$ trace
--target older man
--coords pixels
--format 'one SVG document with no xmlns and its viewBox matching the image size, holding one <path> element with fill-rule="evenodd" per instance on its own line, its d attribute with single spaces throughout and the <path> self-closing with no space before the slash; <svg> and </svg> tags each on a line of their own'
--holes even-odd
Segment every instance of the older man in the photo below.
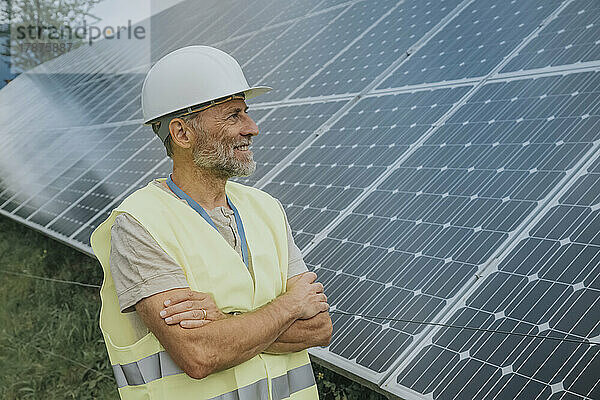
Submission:
<svg viewBox="0 0 600 400">
<path fill-rule="evenodd" d="M 145 122 L 151 124 L 173 160 L 173 172 L 168 178 L 155 180 L 126 198 L 92 234 L 91 244 L 104 269 L 105 277 L 101 291 L 102 307 L 100 323 L 122 399 L 312 399 L 319 398 L 306 348 L 329 344 L 332 328 L 323 287 L 312 272 L 308 272 L 292 236 L 283 208 L 278 201 L 262 191 L 228 181 L 230 177 L 250 175 L 256 167 L 250 145 L 259 128 L 248 114 L 245 100 L 271 90 L 266 87 L 249 87 L 237 62 L 224 52 L 207 46 L 190 46 L 170 53 L 157 62 L 147 74 L 142 91 L 142 105 Z"/>
</svg>

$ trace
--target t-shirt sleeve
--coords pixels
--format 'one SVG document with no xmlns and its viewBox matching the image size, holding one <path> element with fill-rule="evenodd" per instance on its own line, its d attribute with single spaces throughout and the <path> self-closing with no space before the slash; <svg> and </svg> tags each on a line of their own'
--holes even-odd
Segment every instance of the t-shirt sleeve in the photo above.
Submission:
<svg viewBox="0 0 600 400">
<path fill-rule="evenodd" d="M 183 270 L 172 257 L 167 254 L 145 228 L 134 218 L 128 214 L 124 213 L 117 216 L 111 229 L 111 249 L 109 258 L 111 273 L 115 285 L 121 312 L 130 312 L 135 311 L 134 305 L 142 299 L 167 290 L 190 287 L 188 283 Z"/>
<path fill-rule="evenodd" d="M 288 252 L 288 279 L 299 274 L 309 271 L 303 259 L 301 251 L 295 243 L 292 233 L 292 230 L 289 224 L 283 205 L 277 199 L 277 201 L 283 212 L 285 217 L 286 227 L 287 232 Z"/>
</svg>

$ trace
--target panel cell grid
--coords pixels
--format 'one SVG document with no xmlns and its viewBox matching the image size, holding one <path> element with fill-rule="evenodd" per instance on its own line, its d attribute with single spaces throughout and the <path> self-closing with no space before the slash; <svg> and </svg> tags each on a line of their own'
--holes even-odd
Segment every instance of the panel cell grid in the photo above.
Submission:
<svg viewBox="0 0 600 400">
<path fill-rule="evenodd" d="M 262 49 L 260 55 L 243 65 L 244 73 L 249 82 L 259 82 L 263 80 L 264 84 L 276 88 L 284 88 L 288 92 L 296 87 L 290 87 L 286 81 L 276 82 L 270 78 L 266 78 L 267 74 L 275 68 L 312 37 L 314 36 L 317 31 L 328 24 L 335 16 L 344 11 L 345 7 L 322 12 L 314 14 L 295 22 L 292 28 Z M 262 42 L 264 36 L 272 37 L 272 30 L 257 33 L 253 41 Z M 263 98 L 266 96 L 261 96 L 261 101 L 268 101 Z"/>
<path fill-rule="evenodd" d="M 560 338 L 598 341 L 600 334 L 600 211 L 600 157 L 560 199 L 558 204 L 550 209 L 468 298 L 464 307 L 459 307 L 448 321 L 452 324 L 488 329 L 508 331 Z M 432 344 L 423 348 L 416 356 L 413 364 L 400 371 L 395 380 L 398 384 L 437 399 L 477 398 L 546 399 L 600 399 L 598 372 L 600 365 L 600 347 L 566 342 L 444 328 L 440 328 L 434 335 Z"/>
<path fill-rule="evenodd" d="M 417 0 L 403 2 L 364 36 L 343 53 L 320 73 L 309 81 L 293 98 L 311 97 L 329 94 L 338 94 L 359 92 L 369 84 L 389 66 L 404 55 L 410 47 L 432 28 L 458 4 L 458 0 L 427 1 Z"/>
<path fill-rule="evenodd" d="M 154 169 L 165 157 L 165 149 L 159 139 L 150 131 L 143 135 L 140 130 L 140 138 L 136 140 L 128 140 L 133 146 L 143 146 L 143 150 L 136 154 L 127 149 L 113 155 L 105 160 L 114 163 L 118 168 L 105 172 L 101 170 L 103 163 L 98 163 L 94 168 L 94 173 L 102 177 L 102 180 L 92 179 L 85 175 L 80 179 L 86 180 L 88 184 L 86 192 L 58 219 L 48 227 L 58 231 L 69 237 L 82 225 L 91 220 L 108 206 L 114 203 L 115 198 L 120 196 L 129 189 L 133 182 L 137 181 Z"/>
<path fill-rule="evenodd" d="M 378 87 L 381 88 L 399 87 L 424 83 L 485 76 L 550 14 L 561 4 L 561 0 L 541 1 L 543 0 L 519 1 L 496 0 L 485 2 L 474 1 L 415 53 Z"/>
<path fill-rule="evenodd" d="M 519 55 L 503 68 L 501 72 L 508 72 L 518 70 L 524 70 L 600 60 L 600 2 L 593 0 L 575 0 L 570 4 L 523 49 L 519 51 Z"/>
<path fill-rule="evenodd" d="M 273 194 L 285 204 L 290 224 L 294 228 L 297 242 L 301 248 L 307 245 L 316 233 L 326 228 L 331 221 L 359 195 L 401 155 L 410 145 L 414 143 L 468 90 L 467 86 L 453 89 L 427 90 L 418 92 L 365 98 L 344 115 L 338 122 L 297 157 L 266 186 L 265 190 Z"/>
<path fill-rule="evenodd" d="M 359 310 L 393 318 L 433 321 L 485 264 L 493 254 L 549 193 L 600 136 L 600 132 L 587 124 L 598 122 L 600 72 L 488 84 L 475 94 L 409 156 L 308 254 L 307 261 L 319 275 L 324 271 L 335 276 L 338 289 L 331 301 L 343 310 Z M 355 305 L 355 287 L 361 282 L 371 282 L 381 288 L 395 288 L 412 294 L 407 301 L 403 294 L 391 302 L 399 306 L 385 316 L 376 305 L 382 292 L 373 291 L 365 301 Z M 364 346 L 367 338 L 355 344 L 351 340 L 357 333 L 340 322 L 330 351 L 352 352 L 353 346 Z M 424 325 L 390 322 L 385 329 L 393 329 L 405 347 L 424 330 Z M 382 362 L 362 365 L 377 372 L 386 367 Z M 590 101 L 583 107 L 573 107 L 579 94 Z M 384 325 L 383 321 L 373 320 L 373 324 Z M 362 333 L 368 338 L 373 330 Z M 527 99 L 527 106 L 519 101 Z M 325 285 L 333 285 L 325 278 Z"/>
<path fill-rule="evenodd" d="M 343 13 L 335 22 L 328 24 L 324 30 L 315 36 L 295 54 L 266 78 L 260 79 L 263 83 L 268 81 L 274 87 L 274 91 L 261 97 L 262 101 L 276 101 L 285 98 L 305 81 L 323 65 L 334 57 L 355 38 L 369 27 L 391 7 L 397 4 L 397 0 L 375 0 L 356 3 L 348 9 L 341 9 L 334 13 Z"/>
<path fill-rule="evenodd" d="M 50 182 L 48 186 L 54 190 L 44 190 L 49 193 L 54 192 L 45 202 L 41 203 L 39 198 L 32 198 L 31 202 L 38 205 L 33 213 L 23 217 L 44 227 L 75 202 L 98 182 L 111 172 L 146 142 L 149 138 L 140 136 L 132 136 L 137 129 L 127 126 L 114 129 L 104 136 L 100 137 L 98 142 L 87 152 L 80 155 L 80 159 L 62 175 Z"/>
<path fill-rule="evenodd" d="M 257 163 L 257 171 L 250 176 L 236 179 L 244 184 L 254 184 L 268 173 L 299 145 L 311 135 L 338 110 L 347 102 L 346 101 L 318 102 L 309 104 L 279 107 L 259 123 L 259 135 L 254 138 L 252 147 L 254 154 L 254 158 Z"/>
</svg>

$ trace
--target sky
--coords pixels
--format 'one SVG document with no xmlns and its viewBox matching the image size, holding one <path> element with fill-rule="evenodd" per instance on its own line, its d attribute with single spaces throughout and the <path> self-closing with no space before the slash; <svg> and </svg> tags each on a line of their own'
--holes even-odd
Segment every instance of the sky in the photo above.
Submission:
<svg viewBox="0 0 600 400">
<path fill-rule="evenodd" d="M 184 0 L 129 0 L 125 1 L 121 0 L 104 0 L 91 9 L 91 13 L 101 19 L 103 25 L 117 26 L 120 25 L 126 25 L 128 20 L 131 20 L 133 24 L 176 4 Z"/>
<path fill-rule="evenodd" d="M 176 4 L 184 0 L 104 0 L 99 3 L 91 10 L 91 14 L 99 18 L 99 21 L 95 20 L 89 20 L 87 24 L 93 24 L 101 26 L 126 26 L 129 20 L 134 24 L 144 19 Z M 8 66 L 0 59 L 0 89 L 5 85 L 4 79 L 8 79 L 13 77 L 9 70 Z M 4 4 L 1 0 L 0 4 Z"/>
</svg>

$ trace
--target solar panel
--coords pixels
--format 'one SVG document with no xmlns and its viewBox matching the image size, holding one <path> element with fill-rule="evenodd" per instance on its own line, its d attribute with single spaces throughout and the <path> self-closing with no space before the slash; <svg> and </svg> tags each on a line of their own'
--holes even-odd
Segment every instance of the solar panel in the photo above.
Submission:
<svg viewBox="0 0 600 400">
<path fill-rule="evenodd" d="M 253 147 L 256 153 L 257 171 L 251 176 L 238 179 L 241 183 L 254 184 L 266 175 L 304 141 L 311 137 L 319 127 L 347 102 L 343 100 L 327 102 L 318 102 L 307 104 L 285 106 L 268 110 L 259 110 L 264 113 L 269 112 L 260 121 L 260 134 L 253 139 Z"/>
<path fill-rule="evenodd" d="M 297 98 L 359 92 L 363 89 L 388 67 L 401 57 L 408 49 L 458 5 L 459 0 L 445 0 L 438 2 L 414 0 L 401 2 L 397 7 L 390 9 L 390 13 L 382 20 L 368 30 L 364 30 L 358 40 L 352 44 L 350 48 L 337 54 L 337 58 L 325 61 L 323 70 L 305 83 L 292 97 Z"/>
<path fill-rule="evenodd" d="M 280 65 L 271 73 L 262 77 L 261 82 L 267 80 L 274 90 L 265 95 L 263 101 L 277 101 L 287 97 L 322 66 L 335 56 L 347 46 L 362 32 L 374 24 L 391 8 L 397 7 L 397 0 L 376 0 L 368 2 L 357 2 L 348 7 L 335 11 L 335 16 L 326 25 L 321 28 L 306 42 L 300 43 L 300 47 L 296 47 L 290 58 Z"/>
<path fill-rule="evenodd" d="M 362 100 L 349 110 L 324 134 L 308 147 L 287 166 L 265 185 L 264 189 L 278 198 L 285 204 L 290 223 L 296 230 L 296 240 L 301 248 L 307 245 L 310 240 L 328 224 L 378 177 L 443 114 L 467 91 L 467 87 L 453 89 L 428 90 L 413 93 L 368 97 Z"/>
<path fill-rule="evenodd" d="M 0 91 L 0 127 L 0 212 L 90 254 L 89 234 L 127 194 L 172 171 L 172 162 L 150 129 L 141 125 L 140 90 L 149 62 L 188 44 L 210 44 L 229 52 L 239 60 L 250 83 L 271 85 L 277 90 L 250 101 L 250 113 L 261 129 L 253 144 L 258 172 L 235 180 L 264 189 L 282 201 L 306 263 L 318 273 L 333 307 L 334 337 L 329 347 L 310 350 L 316 359 L 406 399 L 501 398 L 598 398 L 598 346 L 515 336 L 520 333 L 599 341 L 598 233 L 600 186 L 600 44 L 597 39 L 600 8 L 593 0 L 503 1 L 331 0 L 287 1 L 205 1 L 200 15 L 195 1 L 186 0 L 151 17 L 152 57 L 131 44 L 83 46 L 22 75 Z M 415 322 L 441 323 L 512 332 L 516 335 L 431 326 Z"/>
<path fill-rule="evenodd" d="M 260 49 L 258 53 L 255 57 L 243 64 L 244 73 L 249 81 L 258 82 L 261 78 L 265 78 L 270 72 L 287 59 L 301 46 L 308 41 L 315 33 L 315 27 L 320 27 L 324 26 L 338 14 L 342 8 L 337 8 L 332 10 L 324 10 L 313 14 L 309 14 L 306 18 L 293 22 L 291 28 L 273 40 L 266 46 Z M 266 31 L 257 33 L 254 40 L 260 40 L 261 36 L 271 36 L 270 32 Z M 284 87 L 288 87 L 287 91 L 293 87 L 284 82 Z M 264 82 L 268 82 L 271 86 L 275 86 L 269 78 Z"/>
<path fill-rule="evenodd" d="M 485 2 L 473 1 L 454 18 L 403 64 L 387 79 L 378 88 L 386 88 L 425 83 L 485 76 L 525 39 L 548 15 L 560 5 L 561 0 L 541 1 L 516 1 L 494 0 Z"/>
<path fill-rule="evenodd" d="M 462 304 L 455 309 L 448 322 L 457 325 L 539 335 L 549 337 L 597 341 L 600 336 L 600 281 L 600 220 L 598 210 L 600 206 L 600 157 L 596 147 L 596 161 L 571 185 L 567 185 L 559 200 L 544 212 L 521 239 L 496 263 L 486 270 L 485 276 Z M 600 364 L 600 348 L 596 346 L 499 334 L 484 334 L 474 331 L 439 328 L 432 333 L 430 344 L 422 348 L 414 357 L 413 362 L 400 369 L 388 383 L 399 393 L 421 393 L 431 398 L 503 398 L 520 399 L 549 398 L 590 399 L 599 398 L 598 371 Z"/>
<path fill-rule="evenodd" d="M 598 20 L 600 12 L 600 4 L 593 0 L 576 0 L 571 3 L 538 35 L 504 68 L 502 72 L 539 68 L 600 60 L 600 26 Z"/>
</svg>

